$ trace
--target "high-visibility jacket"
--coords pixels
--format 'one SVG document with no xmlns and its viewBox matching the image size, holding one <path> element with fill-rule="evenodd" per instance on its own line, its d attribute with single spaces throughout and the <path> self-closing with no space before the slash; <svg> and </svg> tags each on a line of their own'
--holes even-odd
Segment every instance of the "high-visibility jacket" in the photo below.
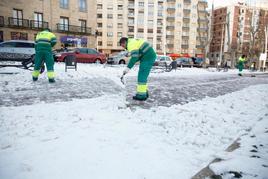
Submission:
<svg viewBox="0 0 268 179">
<path fill-rule="evenodd" d="M 131 54 L 131 58 L 128 64 L 128 68 L 132 68 L 137 61 L 138 61 L 140 57 L 146 53 L 150 48 L 152 48 L 150 44 L 142 39 L 131 39 L 129 38 L 127 42 L 127 49 Z"/>
<path fill-rule="evenodd" d="M 45 30 L 41 32 L 40 32 L 37 34 L 35 42 L 36 42 L 36 46 L 37 50 L 44 49 L 48 48 L 49 49 L 55 45 L 57 41 L 56 38 L 56 36 L 52 33 L 46 30 Z"/>
</svg>

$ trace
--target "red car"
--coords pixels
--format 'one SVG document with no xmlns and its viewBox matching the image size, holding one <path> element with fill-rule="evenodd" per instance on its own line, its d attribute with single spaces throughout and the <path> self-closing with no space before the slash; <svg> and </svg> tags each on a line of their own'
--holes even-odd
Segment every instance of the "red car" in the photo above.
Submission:
<svg viewBox="0 0 268 179">
<path fill-rule="evenodd" d="M 79 63 L 105 63 L 106 61 L 106 56 L 104 54 L 100 53 L 94 49 L 88 48 L 76 48 L 73 52 L 69 52 L 63 53 L 58 58 L 57 60 L 60 62 L 64 62 L 65 61 L 65 57 L 69 55 L 75 55 L 76 57 L 76 61 Z"/>
</svg>

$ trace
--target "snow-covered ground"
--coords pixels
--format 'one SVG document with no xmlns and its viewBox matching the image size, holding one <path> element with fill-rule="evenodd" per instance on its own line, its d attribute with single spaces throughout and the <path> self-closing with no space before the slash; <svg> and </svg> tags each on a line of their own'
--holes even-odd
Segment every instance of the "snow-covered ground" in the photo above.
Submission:
<svg viewBox="0 0 268 179">
<path fill-rule="evenodd" d="M 230 178 L 230 171 L 240 172 L 244 178 L 266 178 L 268 174 L 268 85 L 267 76 L 261 74 L 254 78 L 245 76 L 238 78 L 236 69 L 225 72 L 217 72 L 213 70 L 195 69 L 182 69 L 175 72 L 165 73 L 160 70 L 153 70 L 150 80 L 152 104 L 146 107 L 142 104 L 133 110 L 130 98 L 134 92 L 136 68 L 128 75 L 126 88 L 121 84 L 119 78 L 124 67 L 114 67 L 98 65 L 85 65 L 79 64 L 78 71 L 70 70 L 65 74 L 63 64 L 56 64 L 57 80 L 56 84 L 48 84 L 46 77 L 42 75 L 36 84 L 32 82 L 30 71 L 10 68 L 0 68 L 0 96 L 0 178 L 7 179 L 70 179 L 74 178 L 85 179 L 188 179 L 218 156 L 227 160 L 210 166 L 218 174 L 222 174 L 224 178 Z M 241 138 L 241 147 L 232 153 L 223 152 L 237 138 Z M 216 94 L 210 95 L 211 91 L 202 92 L 192 98 L 195 94 L 194 90 L 187 94 L 182 91 L 191 89 L 200 86 L 199 90 L 207 90 L 206 86 L 216 90 Z M 180 93 L 179 88 L 188 99 L 182 102 L 178 99 L 166 105 L 168 96 L 182 98 L 172 93 Z M 223 88 L 227 83 L 234 87 Z M 16 72 L 16 74 L 1 74 L 1 73 Z M 254 148 L 258 152 L 251 152 Z"/>
</svg>

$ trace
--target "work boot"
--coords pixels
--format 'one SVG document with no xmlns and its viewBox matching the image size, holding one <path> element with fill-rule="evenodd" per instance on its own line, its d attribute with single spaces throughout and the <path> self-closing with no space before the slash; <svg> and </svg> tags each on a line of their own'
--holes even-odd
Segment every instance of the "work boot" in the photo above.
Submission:
<svg viewBox="0 0 268 179">
<path fill-rule="evenodd" d="M 137 94 L 134 96 L 133 95 L 133 100 L 143 101 L 147 100 L 147 99 L 149 95 L 146 93 L 145 95 Z"/>
<path fill-rule="evenodd" d="M 53 78 L 51 79 L 49 79 L 49 83 L 55 83 L 55 79 Z"/>
<path fill-rule="evenodd" d="M 32 77 L 32 79 L 34 82 L 38 80 L 38 78 L 36 77 Z"/>
</svg>

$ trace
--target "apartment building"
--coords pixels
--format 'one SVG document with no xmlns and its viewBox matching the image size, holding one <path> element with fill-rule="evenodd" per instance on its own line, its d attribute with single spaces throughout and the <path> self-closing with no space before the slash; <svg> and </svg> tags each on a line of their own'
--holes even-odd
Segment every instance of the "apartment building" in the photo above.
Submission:
<svg viewBox="0 0 268 179">
<path fill-rule="evenodd" d="M 268 23 L 268 9 L 261 7 L 256 7 L 248 6 L 247 4 L 239 3 L 239 4 L 223 7 L 218 8 L 212 11 L 212 40 L 210 46 L 210 59 L 215 63 L 219 61 L 223 63 L 228 60 L 228 61 L 232 61 L 232 65 L 234 65 L 235 61 L 241 54 L 245 54 L 249 57 L 251 61 L 257 62 L 258 54 L 264 51 L 265 35 L 264 30 Z"/>
<path fill-rule="evenodd" d="M 23 40 L 34 40 L 37 33 L 45 28 L 49 28 L 57 36 L 58 42 L 55 48 L 60 48 L 62 44 L 75 47 L 96 47 L 95 33 L 96 29 L 96 0 L 22 0 L 0 0 L 0 41 L 20 39 Z"/>
<path fill-rule="evenodd" d="M 137 38 L 142 38 L 150 42 L 156 51 L 161 54 L 170 53 L 186 53 L 192 56 L 204 55 L 204 49 L 207 41 L 208 29 L 208 14 L 206 10 L 207 6 L 207 2 L 203 0 L 128 0 L 97 0 L 97 28 L 100 35 L 97 40 L 98 44 L 97 48 L 105 53 L 111 53 L 122 50 L 122 49 L 118 44 L 120 37 L 125 36 Z"/>
</svg>

